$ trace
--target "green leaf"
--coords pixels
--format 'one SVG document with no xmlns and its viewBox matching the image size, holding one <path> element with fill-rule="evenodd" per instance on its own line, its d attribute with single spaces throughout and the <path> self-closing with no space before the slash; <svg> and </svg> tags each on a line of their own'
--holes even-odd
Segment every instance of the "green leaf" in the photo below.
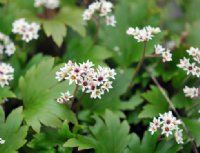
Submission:
<svg viewBox="0 0 200 153">
<path fill-rule="evenodd" d="M 128 124 L 125 120 L 121 122 L 117 115 L 108 110 L 107 110 L 104 117 L 102 118 L 105 120 L 99 119 L 101 118 L 96 118 L 96 122 L 95 126 L 90 127 L 90 129 L 92 132 L 96 141 L 95 145 L 95 149 L 96 153 L 122 153 L 122 152 L 128 144 L 129 140 L 130 140 L 129 131 L 130 128 Z"/>
<path fill-rule="evenodd" d="M 8 88 L 10 87 L 3 87 L 5 88 L 0 88 L 0 104 L 4 102 L 4 98 L 13 98 L 17 96 Z"/>
<path fill-rule="evenodd" d="M 158 138 L 158 134 L 151 135 L 149 131 L 148 133 L 147 130 L 144 134 L 142 141 L 140 143 L 140 139 L 135 133 L 131 134 L 131 138 L 129 142 L 129 144 L 127 148 L 124 152 L 125 153 L 175 153 L 182 148 L 178 145 L 177 145 L 175 141 L 163 141 L 159 143 Z"/>
<path fill-rule="evenodd" d="M 187 118 L 183 119 L 183 121 L 186 125 L 186 126 L 190 131 L 192 135 L 196 141 L 198 148 L 200 145 L 200 131 L 199 133 L 200 126 L 200 122 L 198 120 L 192 119 L 185 119 Z"/>
<path fill-rule="evenodd" d="M 168 109 L 168 104 L 164 97 L 158 88 L 154 86 L 151 86 L 151 90 L 149 91 L 148 91 L 142 95 L 144 99 L 148 101 L 149 103 L 144 106 L 142 111 L 139 115 L 140 118 L 151 118 L 159 115 L 159 113 L 163 113 L 167 111 Z"/>
<path fill-rule="evenodd" d="M 5 144 L 1 145 L 0 146 L 0 152 L 3 153 L 17 153 L 19 148 L 23 146 L 26 142 L 25 138 L 27 134 L 28 128 L 27 126 L 21 126 L 23 119 L 22 107 L 20 107 L 12 111 L 9 115 L 5 121 L 5 115 L 3 110 L 1 106 L 0 109 L 0 137 L 5 140 Z"/>
<path fill-rule="evenodd" d="M 59 93 L 67 90 L 67 84 L 66 82 L 58 83 L 56 79 L 55 78 L 55 73 L 59 68 L 60 66 L 53 68 L 54 63 L 54 59 L 52 58 L 46 58 L 36 66 L 34 66 L 30 69 L 27 72 L 25 76 L 20 78 L 19 86 L 23 103 L 25 107 L 24 111 L 23 111 L 25 119 L 28 125 L 32 127 L 36 132 L 40 132 L 41 123 L 42 123 L 47 126 L 54 127 L 60 127 L 62 124 L 61 120 L 67 120 L 76 124 L 77 122 L 76 118 L 73 112 L 63 105 L 59 104 L 54 100 L 61 95 Z M 73 86 L 70 86 L 69 91 L 73 91 Z"/>
<path fill-rule="evenodd" d="M 71 147 L 69 148 L 78 147 L 78 150 L 82 150 L 94 148 L 93 142 L 89 137 L 79 136 L 77 137 L 79 138 L 72 138 L 70 139 L 66 142 L 65 142 L 63 146 L 66 147 Z"/>
<path fill-rule="evenodd" d="M 61 47 L 63 40 L 67 33 L 66 28 L 64 23 L 54 20 L 46 20 L 44 21 L 43 22 L 43 28 L 45 32 L 48 37 L 52 36 L 53 39 L 56 44 L 60 47 Z"/>
<path fill-rule="evenodd" d="M 82 18 L 82 15 L 83 11 L 77 8 L 70 6 L 72 7 L 66 7 L 66 6 L 62 8 L 58 16 L 56 17 L 58 18 L 64 23 L 68 26 L 72 28 L 74 31 L 78 32 L 81 36 L 85 36 L 86 35 L 86 31 L 84 26 L 85 24 L 85 23 Z"/>
</svg>

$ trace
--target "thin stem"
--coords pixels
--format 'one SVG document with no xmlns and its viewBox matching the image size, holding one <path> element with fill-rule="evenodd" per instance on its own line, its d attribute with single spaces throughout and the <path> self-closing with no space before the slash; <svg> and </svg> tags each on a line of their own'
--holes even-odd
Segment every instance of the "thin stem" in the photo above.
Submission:
<svg viewBox="0 0 200 153">
<path fill-rule="evenodd" d="M 164 89 L 159 83 L 157 79 L 152 75 L 151 71 L 147 68 L 146 69 L 147 71 L 151 77 L 151 78 L 156 85 L 159 89 L 161 93 L 164 97 L 168 103 L 175 114 L 180 120 L 181 118 L 181 117 L 177 111 L 176 110 L 175 105 L 174 107 L 173 103 L 168 96 L 164 90 Z M 198 151 L 193 137 L 191 133 L 187 127 L 184 123 L 183 121 L 182 123 L 183 127 L 187 134 L 189 138 L 192 145 L 192 146 L 194 153 L 198 153 Z"/>
<path fill-rule="evenodd" d="M 98 18 L 96 19 L 95 20 L 96 28 L 96 32 L 93 39 L 93 45 L 96 44 L 99 34 L 100 26 L 100 19 Z"/>
<path fill-rule="evenodd" d="M 77 83 L 73 94 L 73 99 L 72 97 L 71 101 L 68 102 L 69 107 L 71 108 L 72 107 L 72 103 L 73 103 L 77 94 L 79 86 Z"/>
<path fill-rule="evenodd" d="M 140 70 L 145 58 L 146 49 L 147 43 L 148 42 L 144 42 L 144 46 L 142 56 L 139 63 L 137 65 L 132 77 L 131 80 L 130 84 L 127 91 L 128 91 L 132 88 L 133 84 L 133 82 L 139 71 Z"/>
<path fill-rule="evenodd" d="M 157 55 L 153 54 L 155 55 L 147 55 L 146 54 L 145 59 L 148 58 L 156 58 L 163 57 L 161 55 Z"/>
</svg>

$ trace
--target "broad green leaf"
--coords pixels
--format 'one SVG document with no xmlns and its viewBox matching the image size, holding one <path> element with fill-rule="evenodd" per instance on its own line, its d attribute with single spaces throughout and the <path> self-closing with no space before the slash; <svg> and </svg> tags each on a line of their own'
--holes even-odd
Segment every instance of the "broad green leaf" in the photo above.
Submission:
<svg viewBox="0 0 200 153">
<path fill-rule="evenodd" d="M 143 138 L 141 142 L 140 139 L 135 133 L 131 134 L 131 138 L 129 142 L 129 144 L 127 148 L 124 152 L 125 153 L 176 153 L 181 148 L 179 144 L 178 146 L 175 141 L 165 141 L 165 140 L 159 143 L 158 138 L 158 134 L 151 135 L 150 132 L 145 132 Z"/>
<path fill-rule="evenodd" d="M 43 130 L 39 133 L 35 134 L 33 139 L 28 143 L 28 147 L 32 148 L 30 149 L 36 152 L 47 151 L 51 150 L 55 152 L 57 147 L 61 149 L 65 150 L 71 153 L 71 150 L 73 149 L 67 149 L 63 148 L 63 143 L 69 138 L 73 137 L 74 135 L 69 129 L 68 123 L 65 121 L 62 126 L 59 130 L 50 128 L 43 128 Z"/>
<path fill-rule="evenodd" d="M 53 68 L 54 63 L 54 59 L 52 58 L 47 58 L 41 62 L 37 65 L 28 70 L 25 76 L 20 78 L 19 86 L 24 106 L 25 107 L 23 112 L 24 114 L 25 120 L 29 126 L 31 126 L 36 132 L 40 132 L 41 123 L 47 126 L 54 127 L 59 127 L 63 124 L 61 120 L 67 120 L 76 123 L 76 118 L 74 114 L 65 106 L 57 103 L 55 100 L 59 95 L 60 97 L 60 92 L 66 91 L 68 90 L 72 91 L 73 90 L 73 86 L 72 85 L 69 89 L 66 82 L 58 83 L 56 79 L 55 78 L 55 73 L 59 68 L 60 66 Z"/>
<path fill-rule="evenodd" d="M 45 32 L 48 37 L 52 36 L 53 39 L 56 44 L 60 47 L 61 47 L 63 40 L 67 33 L 67 31 L 64 23 L 60 22 L 56 20 L 57 21 L 53 20 L 47 20 L 43 21 L 43 28 Z"/>
<path fill-rule="evenodd" d="M 23 116 L 22 107 L 20 107 L 12 111 L 9 115 L 5 121 L 5 115 L 3 110 L 1 106 L 0 108 L 0 137 L 5 140 L 5 144 L 1 145 L 0 146 L 0 152 L 3 153 L 17 153 L 19 148 L 23 146 L 26 142 L 25 138 L 27 134 L 28 128 L 27 126 L 22 126 Z"/>
<path fill-rule="evenodd" d="M 83 11 L 75 7 L 68 7 L 70 6 L 66 7 L 67 6 L 63 7 L 59 13 L 60 14 L 56 17 L 58 18 L 64 23 L 75 31 L 79 33 L 81 36 L 85 36 L 86 35 L 86 31 L 84 26 L 85 24 L 82 18 L 82 15 Z"/>
<path fill-rule="evenodd" d="M 148 101 L 148 105 L 147 103 L 143 108 L 142 112 L 139 115 L 140 118 L 151 118 L 159 115 L 159 113 L 163 113 L 167 111 L 168 109 L 168 104 L 166 100 L 158 88 L 154 86 L 151 86 L 151 90 L 149 91 L 148 91 L 142 95 L 144 99 Z"/>
<path fill-rule="evenodd" d="M 92 131 L 95 141 L 96 139 L 95 148 L 95 152 L 98 153 L 122 153 L 125 148 L 128 144 L 130 139 L 129 130 L 130 128 L 128 124 L 125 120 L 121 122 L 117 115 L 108 110 L 107 110 L 103 118 L 103 120 L 99 118 L 96 119 L 96 123 L 95 126 L 90 127 L 91 132 Z"/>
<path fill-rule="evenodd" d="M 17 96 L 8 88 L 10 87 L 3 87 L 5 88 L 0 88 L 0 102 L 1 104 L 4 100 L 4 98 L 13 98 Z"/>
</svg>

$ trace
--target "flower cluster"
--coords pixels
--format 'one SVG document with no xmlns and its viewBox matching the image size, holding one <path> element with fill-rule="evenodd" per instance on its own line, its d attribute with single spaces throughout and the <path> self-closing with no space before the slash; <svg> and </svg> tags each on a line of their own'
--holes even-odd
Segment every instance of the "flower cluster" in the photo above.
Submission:
<svg viewBox="0 0 200 153">
<path fill-rule="evenodd" d="M 91 98 L 101 98 L 101 97 L 106 91 L 108 92 L 112 87 L 112 79 L 116 79 L 115 78 L 116 73 L 114 69 L 112 69 L 105 67 L 98 66 L 98 68 L 93 68 L 94 64 L 93 63 L 89 61 L 82 63 L 79 64 L 69 61 L 64 67 L 60 68 L 60 71 L 56 72 L 56 79 L 59 81 L 68 80 L 69 82 L 69 84 L 75 83 L 77 86 L 81 87 L 83 92 L 88 93 L 89 93 Z"/>
<path fill-rule="evenodd" d="M 166 49 L 162 47 L 162 46 L 158 44 L 159 45 L 156 45 L 154 46 L 155 50 L 155 54 L 163 56 L 162 57 L 163 62 L 173 61 L 172 60 L 172 55 L 169 49 Z"/>
<path fill-rule="evenodd" d="M 60 3 L 60 1 L 58 0 L 35 0 L 34 6 L 37 7 L 44 7 L 48 9 L 55 9 L 59 7 Z"/>
<path fill-rule="evenodd" d="M 156 27 L 156 28 L 149 26 L 147 26 L 145 27 L 141 29 L 140 30 L 137 26 L 136 28 L 131 27 L 130 26 L 126 32 L 127 34 L 134 37 L 134 39 L 135 39 L 139 42 L 146 42 L 150 40 L 154 37 L 154 35 L 159 33 L 160 32 L 161 32 L 160 28 Z"/>
<path fill-rule="evenodd" d="M 163 114 L 159 114 L 161 115 L 157 118 L 155 116 L 153 120 L 150 124 L 149 132 L 150 131 L 152 135 L 156 132 L 156 131 L 161 130 L 161 134 L 166 136 L 167 138 L 170 135 L 174 134 L 175 139 L 178 144 L 183 144 L 182 131 L 178 126 L 179 125 L 183 123 L 181 121 L 176 119 L 176 117 L 174 117 L 171 111 L 168 112 Z"/>
<path fill-rule="evenodd" d="M 4 141 L 1 137 L 0 140 L 0 144 L 4 144 L 5 143 L 5 139 Z"/>
<path fill-rule="evenodd" d="M 14 70 L 9 64 L 4 63 L 0 63 L 0 86 L 3 87 L 7 85 L 9 85 L 9 81 L 13 80 L 13 76 Z"/>
<path fill-rule="evenodd" d="M 88 8 L 84 11 L 83 16 L 83 20 L 89 21 L 90 20 L 94 17 L 94 20 L 95 18 L 96 20 L 95 13 L 101 17 L 105 18 L 106 25 L 115 27 L 116 23 L 115 16 L 113 15 L 108 15 L 112 12 L 113 4 L 111 2 L 103 0 L 99 0 L 101 1 L 92 2 L 94 3 L 90 4 Z"/>
<path fill-rule="evenodd" d="M 36 23 L 32 22 L 33 23 L 29 23 L 23 18 L 16 20 L 12 25 L 13 29 L 12 27 L 12 32 L 16 34 L 18 34 L 23 38 L 21 39 L 27 42 L 28 42 L 34 39 L 38 39 L 39 35 L 38 36 L 38 32 L 40 29 L 40 25 Z"/>
<path fill-rule="evenodd" d="M 10 56 L 14 53 L 16 49 L 14 43 L 11 41 L 9 37 L 4 34 L 0 32 L 0 55 L 5 54 L 8 56 Z"/>
<path fill-rule="evenodd" d="M 192 58 L 193 62 L 190 62 L 190 59 L 185 57 L 182 59 L 180 59 L 180 63 L 177 66 L 187 72 L 187 75 L 191 75 L 195 76 L 199 78 L 200 76 L 200 66 L 199 68 L 200 60 L 200 50 L 198 48 L 190 47 L 191 48 L 187 50 L 187 52 L 191 57 L 192 55 Z M 193 98 L 198 96 L 199 95 L 198 88 L 193 87 L 191 88 L 190 88 L 186 86 L 183 91 L 184 91 L 185 95 L 185 96 Z"/>
<path fill-rule="evenodd" d="M 68 90 L 67 92 L 63 93 L 61 93 L 61 95 L 57 100 L 58 103 L 68 103 L 66 102 L 70 101 L 71 97 L 72 99 L 73 97 Z"/>
<path fill-rule="evenodd" d="M 185 86 L 184 90 L 183 88 L 183 91 L 186 97 L 194 98 L 199 96 L 199 89 L 194 87 L 190 88 L 188 86 Z"/>
</svg>

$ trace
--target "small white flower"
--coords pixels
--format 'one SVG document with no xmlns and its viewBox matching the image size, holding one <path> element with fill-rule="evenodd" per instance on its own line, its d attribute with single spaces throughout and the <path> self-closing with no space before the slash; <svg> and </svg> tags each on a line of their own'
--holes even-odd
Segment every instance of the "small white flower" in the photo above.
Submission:
<svg viewBox="0 0 200 153">
<path fill-rule="evenodd" d="M 165 48 L 164 48 L 160 45 L 159 44 L 154 46 L 155 49 L 155 53 L 158 54 L 162 54 L 165 50 Z"/>
<path fill-rule="evenodd" d="M 66 102 L 70 101 L 71 97 L 72 99 L 73 97 L 68 90 L 67 92 L 63 93 L 61 93 L 61 98 L 60 96 L 57 100 L 58 103 L 68 103 Z"/>
<path fill-rule="evenodd" d="M 4 144 L 5 143 L 5 139 L 4 141 L 1 137 L 0 140 L 0 144 Z"/>
<path fill-rule="evenodd" d="M 13 53 L 14 55 L 14 53 L 16 49 L 14 44 L 10 39 L 10 38 L 2 33 L 0 33 L 0 54 L 6 54 L 7 56 L 11 56 Z"/>
<path fill-rule="evenodd" d="M 182 131 L 184 130 L 176 130 L 174 134 L 176 142 L 179 144 L 183 144 L 183 136 Z"/>
<path fill-rule="evenodd" d="M 27 20 L 26 22 L 24 18 L 20 18 L 22 19 L 19 19 L 14 22 L 13 21 L 12 27 L 12 31 L 14 34 L 18 34 L 23 38 L 21 39 L 27 42 L 28 42 L 34 39 L 38 39 L 39 35 L 38 36 L 38 32 L 40 29 L 40 25 L 36 23 L 28 23 Z"/>
<path fill-rule="evenodd" d="M 54 9 L 58 8 L 60 4 L 60 0 L 35 0 L 34 6 L 37 7 L 44 7 L 50 9 Z"/>
<path fill-rule="evenodd" d="M 106 16 L 106 25 L 115 27 L 117 22 L 116 21 L 115 16 L 111 15 L 113 16 Z"/>
<path fill-rule="evenodd" d="M 13 76 L 14 70 L 9 64 L 4 63 L 0 63 L 0 86 L 3 87 L 9 85 L 9 81 L 13 80 Z"/>
<path fill-rule="evenodd" d="M 88 7 L 83 13 L 82 18 L 83 16 L 83 20 L 88 21 L 92 19 L 96 19 L 96 15 L 98 19 L 98 20 L 103 19 L 104 19 L 107 26 L 110 26 L 115 27 L 116 23 L 117 23 L 115 19 L 115 16 L 113 15 L 108 15 L 112 12 L 113 4 L 110 2 L 105 0 L 101 0 L 99 1 L 98 1 L 91 3 Z"/>
<path fill-rule="evenodd" d="M 151 121 L 150 124 L 149 131 L 150 131 L 152 135 L 157 131 L 160 131 L 161 129 L 161 134 L 166 136 L 167 137 L 168 137 L 174 133 L 175 138 L 178 144 L 179 144 L 183 143 L 182 132 L 182 131 L 179 127 L 178 125 L 182 124 L 181 120 L 177 120 L 176 117 L 175 118 L 170 110 L 169 112 L 163 113 L 165 114 L 160 114 L 160 117 L 156 118 L 155 116 L 152 123 Z"/>
<path fill-rule="evenodd" d="M 154 37 L 154 35 L 160 32 L 160 30 L 157 26 L 156 28 L 150 26 L 146 26 L 148 27 L 145 27 L 141 29 L 140 30 L 137 26 L 136 28 L 129 27 L 127 31 L 126 32 L 127 34 L 133 36 L 134 38 L 135 39 L 139 42 L 146 42 L 150 40 Z"/>
<path fill-rule="evenodd" d="M 110 81 L 115 79 L 115 78 L 116 73 L 115 70 L 110 68 L 98 66 L 95 70 L 95 68 L 93 68 L 94 64 L 88 60 L 87 62 L 77 64 L 77 63 L 68 62 L 64 67 L 60 68 L 60 70 L 56 72 L 56 79 L 59 81 L 68 80 L 70 85 L 73 83 L 74 83 L 80 87 L 82 88 L 82 92 L 89 93 L 91 98 L 101 98 L 101 94 L 102 96 L 105 92 L 106 91 L 108 92 L 112 87 L 112 81 Z M 63 99 L 58 99 L 58 100 L 61 104 L 63 101 Z"/>
<path fill-rule="evenodd" d="M 183 91 L 186 97 L 195 98 L 193 97 L 198 97 L 199 93 L 199 89 L 194 87 L 190 88 L 188 86 L 185 86 L 184 90 L 183 88 Z"/>
<path fill-rule="evenodd" d="M 162 53 L 163 62 L 173 61 L 172 60 L 172 55 L 170 51 L 171 50 L 167 50 L 163 52 Z"/>
</svg>

